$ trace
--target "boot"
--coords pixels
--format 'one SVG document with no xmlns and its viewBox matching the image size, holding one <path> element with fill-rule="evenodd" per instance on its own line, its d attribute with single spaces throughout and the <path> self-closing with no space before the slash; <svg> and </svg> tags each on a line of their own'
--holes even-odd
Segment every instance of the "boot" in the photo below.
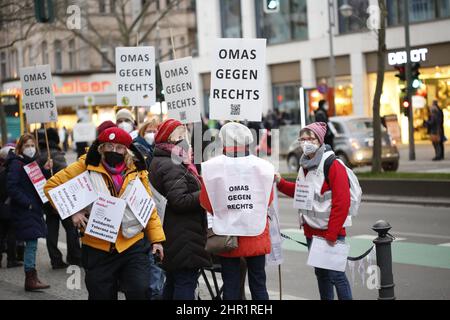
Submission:
<svg viewBox="0 0 450 320">
<path fill-rule="evenodd" d="M 28 271 L 25 272 L 26 277 L 25 282 L 25 291 L 33 291 L 37 290 L 46 289 L 50 287 L 50 286 L 41 282 L 40 281 L 37 276 L 37 273 L 35 269 Z"/>
</svg>

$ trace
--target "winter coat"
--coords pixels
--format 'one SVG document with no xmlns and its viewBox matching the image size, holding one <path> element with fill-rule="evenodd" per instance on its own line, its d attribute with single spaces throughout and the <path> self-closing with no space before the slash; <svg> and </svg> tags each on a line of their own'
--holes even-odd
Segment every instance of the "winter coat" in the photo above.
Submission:
<svg viewBox="0 0 450 320">
<path fill-rule="evenodd" d="M 150 195 L 151 193 L 148 182 L 148 172 L 145 170 L 138 170 L 134 164 L 126 170 L 122 187 L 118 195 L 115 190 L 112 179 L 100 161 L 100 155 L 91 147 L 87 157 L 82 157 L 76 162 L 67 167 L 56 174 L 48 181 L 44 187 L 44 191 L 49 199 L 49 191 L 86 171 L 92 171 L 101 173 L 112 196 L 119 197 L 123 194 L 130 181 L 139 178 Z M 144 230 L 133 237 L 128 239 L 123 236 L 120 228 L 115 244 L 94 237 L 86 234 L 82 238 L 82 243 L 88 246 L 104 251 L 111 251 L 115 249 L 120 253 L 124 251 L 146 236 L 151 243 L 156 243 L 163 242 L 165 238 L 159 217 L 155 208 Z M 91 157 L 91 153 L 96 153 L 94 157 Z M 95 161 L 91 159 L 95 157 Z"/>
<path fill-rule="evenodd" d="M 176 164 L 172 161 L 170 153 L 160 149 L 156 145 L 150 168 L 149 178 L 151 183 L 168 201 L 165 213 L 164 224 L 164 230 L 167 239 L 164 245 L 165 256 L 163 262 L 163 269 L 170 271 L 180 270 L 185 268 L 194 269 L 211 265 L 209 255 L 205 250 L 207 230 L 207 219 L 205 211 L 200 205 L 199 197 L 201 185 L 198 179 L 192 174 L 187 169 L 183 164 Z"/>
<path fill-rule="evenodd" d="M 431 110 L 430 118 L 425 122 L 425 126 L 426 126 L 430 135 L 437 135 L 442 139 L 444 135 L 443 118 L 443 113 L 441 109 L 439 107 L 433 106 Z"/>
<path fill-rule="evenodd" d="M 139 151 L 143 156 L 144 157 L 147 169 L 148 170 L 150 166 L 150 164 L 153 158 L 154 146 L 147 143 L 147 142 L 143 137 L 139 136 L 133 140 L 133 143 Z"/>
<path fill-rule="evenodd" d="M 19 240 L 34 240 L 46 237 L 47 229 L 43 215 L 42 202 L 30 179 L 24 169 L 24 166 L 36 160 L 36 157 L 32 158 L 19 156 L 10 152 L 7 162 L 8 169 L 7 180 L 7 188 L 8 194 L 11 200 L 11 216 L 16 227 L 16 238 Z M 50 172 L 41 167 L 42 172 L 46 178 L 49 178 Z"/>
<path fill-rule="evenodd" d="M 60 148 L 57 143 L 53 142 L 54 141 L 49 141 L 49 146 L 51 158 L 53 161 L 53 174 L 55 174 L 61 170 L 67 167 L 67 163 L 65 158 L 65 154 Z M 39 163 L 43 165 L 47 160 L 48 158 L 47 149 L 45 144 L 41 145 L 40 143 L 40 148 Z"/>
</svg>

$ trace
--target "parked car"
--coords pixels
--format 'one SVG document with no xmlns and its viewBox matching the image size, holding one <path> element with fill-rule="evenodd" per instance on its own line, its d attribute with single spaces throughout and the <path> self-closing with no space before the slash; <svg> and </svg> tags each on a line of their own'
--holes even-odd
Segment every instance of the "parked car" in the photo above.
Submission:
<svg viewBox="0 0 450 320">
<path fill-rule="evenodd" d="M 331 117 L 328 124 L 334 135 L 334 153 L 350 168 L 367 165 L 371 165 L 372 161 L 373 147 L 373 125 L 372 118 L 351 116 L 344 116 L 340 117 Z M 386 129 L 382 125 L 382 167 L 384 171 L 397 171 L 399 163 L 399 153 L 395 141 L 392 140 Z M 297 140 L 290 144 L 287 160 L 288 170 L 291 172 L 297 172 L 299 168 L 299 162 L 302 152 Z"/>
</svg>

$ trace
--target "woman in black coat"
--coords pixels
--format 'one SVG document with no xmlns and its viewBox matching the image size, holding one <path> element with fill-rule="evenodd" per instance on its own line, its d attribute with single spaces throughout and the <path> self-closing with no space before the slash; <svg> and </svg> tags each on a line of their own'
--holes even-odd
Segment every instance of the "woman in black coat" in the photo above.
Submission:
<svg viewBox="0 0 450 320">
<path fill-rule="evenodd" d="M 166 281 L 164 291 L 164 299 L 185 300 L 193 300 L 195 296 L 195 291 L 200 268 L 211 265 L 209 254 L 205 250 L 207 227 L 206 215 L 204 209 L 200 206 L 199 197 L 201 186 L 198 174 L 189 154 L 189 146 L 186 129 L 178 120 L 168 119 L 161 124 L 155 137 L 156 144 L 150 168 L 149 177 L 151 184 L 168 200 L 165 212 L 163 228 L 166 236 L 164 247 L 165 257 L 163 261 L 163 267 L 166 271 Z"/>
<path fill-rule="evenodd" d="M 16 239 L 26 241 L 24 257 L 25 278 L 25 290 L 30 291 L 49 288 L 49 286 L 43 283 L 38 279 L 35 267 L 37 250 L 37 242 L 38 238 L 45 238 L 47 231 L 42 209 L 42 202 L 30 179 L 25 171 L 24 166 L 29 164 L 38 159 L 38 154 L 36 150 L 36 143 L 33 135 L 27 133 L 21 136 L 14 153 L 10 153 L 7 162 L 8 169 L 7 180 L 7 184 L 8 194 L 11 200 L 11 212 L 12 218 L 16 227 Z M 46 178 L 50 177 L 49 170 L 53 163 L 49 159 L 41 169 Z"/>
</svg>

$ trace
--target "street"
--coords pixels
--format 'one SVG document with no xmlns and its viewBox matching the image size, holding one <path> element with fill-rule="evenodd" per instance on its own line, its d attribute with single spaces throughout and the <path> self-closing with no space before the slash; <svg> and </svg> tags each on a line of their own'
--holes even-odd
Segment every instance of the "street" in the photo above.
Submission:
<svg viewBox="0 0 450 320">
<path fill-rule="evenodd" d="M 348 240 L 351 246 L 350 256 L 358 256 L 368 249 L 375 234 L 370 228 L 378 219 L 384 219 L 392 225 L 391 234 L 397 238 L 392 247 L 395 292 L 397 299 L 450 299 L 450 216 L 447 208 L 383 204 L 362 203 L 359 216 L 354 218 L 352 227 L 348 229 Z M 40 277 L 51 285 L 51 289 L 40 292 L 25 292 L 23 288 L 24 274 L 22 268 L 7 269 L 3 267 L 0 271 L 0 299 L 14 300 L 19 299 L 87 299 L 87 293 L 82 276 L 80 289 L 67 290 L 67 283 L 74 285 L 73 277 L 64 270 L 52 270 L 45 245 L 45 240 L 41 239 L 39 244 L 37 265 Z M 286 239 L 283 244 L 283 254 L 284 262 L 281 267 L 283 300 L 319 299 L 317 285 L 313 269 L 306 265 L 307 256 L 306 249 L 300 245 Z M 303 233 L 298 230 L 297 213 L 292 207 L 292 199 L 280 198 L 280 220 L 282 232 L 298 240 L 304 241 Z M 354 299 L 366 299 L 373 300 L 378 297 L 378 290 L 368 290 L 362 283 L 362 277 L 358 270 L 359 264 L 356 262 L 354 274 L 347 266 L 347 274 L 352 287 Z M 271 299 L 279 299 L 279 283 L 278 267 L 271 266 L 266 268 L 268 279 L 268 288 Z M 204 281 L 199 279 L 201 299 L 210 299 Z M 65 254 L 65 235 L 60 230 L 60 246 Z M 247 283 L 247 299 L 250 297 Z M 364 281 L 368 280 L 368 275 L 364 275 Z M 368 265 L 365 259 L 365 269 Z M 123 300 L 123 294 L 118 296 Z"/>
</svg>

